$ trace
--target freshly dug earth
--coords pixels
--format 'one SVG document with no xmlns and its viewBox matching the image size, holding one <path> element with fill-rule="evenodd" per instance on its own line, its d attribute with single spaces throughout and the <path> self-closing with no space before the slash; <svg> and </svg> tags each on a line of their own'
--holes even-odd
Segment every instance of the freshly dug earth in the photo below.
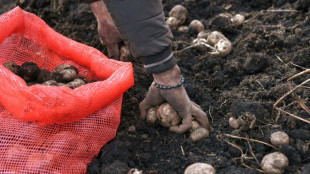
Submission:
<svg viewBox="0 0 310 174">
<path fill-rule="evenodd" d="M 214 130 L 208 138 L 193 143 L 189 137 L 190 133 L 176 134 L 161 126 L 153 127 L 139 119 L 138 105 L 144 97 L 152 80 L 152 76 L 145 73 L 141 62 L 133 60 L 135 76 L 135 85 L 124 94 L 121 122 L 116 137 L 102 148 L 100 152 L 93 162 L 89 164 L 88 173 L 126 173 L 129 169 L 136 168 L 146 173 L 183 173 L 186 167 L 194 163 L 199 162 L 211 164 L 219 174 L 230 174 L 259 173 L 261 160 L 265 154 L 280 151 L 289 158 L 289 164 L 284 173 L 289 174 L 310 173 L 310 154 L 309 150 L 310 136 L 310 124 L 306 123 L 274 109 L 273 104 L 282 96 L 290 90 L 288 78 L 310 67 L 310 36 L 310 13 L 306 6 L 308 1 L 284 0 L 265 1 L 261 0 L 220 0 L 216 1 L 206 0 L 199 0 L 195 2 L 179 0 L 163 0 L 163 7 L 167 17 L 173 6 L 180 4 L 188 9 L 188 17 L 183 25 L 189 25 L 190 21 L 198 18 L 204 25 L 205 29 L 213 31 L 217 30 L 223 33 L 232 43 L 233 47 L 231 53 L 223 58 L 210 55 L 208 47 L 204 50 L 193 48 L 186 49 L 195 38 L 196 34 L 189 32 L 178 32 L 176 28 L 172 30 L 174 36 L 173 49 L 185 79 L 185 87 L 190 98 L 202 107 L 207 114 Z M 97 23 L 90 9 L 86 3 L 69 0 L 61 7 L 56 1 L 42 0 L 37 0 L 31 6 L 27 6 L 30 0 L 26 0 L 20 7 L 37 15 L 58 32 L 68 37 L 101 50 L 106 54 L 106 50 L 100 43 L 97 32 Z M 245 22 L 235 29 L 212 20 L 215 16 L 224 12 L 235 14 L 239 13 L 245 15 Z M 305 110 L 301 108 L 296 99 L 288 95 L 278 106 L 286 111 L 309 121 L 310 116 Z M 237 117 L 246 113 L 256 116 L 255 124 L 241 129 L 235 130 L 229 126 L 228 121 L 231 116 Z M 290 143 L 276 149 L 270 146 L 270 134 L 279 130 L 286 132 L 290 137 Z M 310 105 L 308 97 L 310 93 L 308 88 L 300 88 L 294 91 L 302 100 L 306 106 Z M 1 14 L 13 8 L 16 3 L 11 0 L 0 1 Z M 308 79 L 310 75 L 304 75 L 293 81 L 292 88 Z"/>
</svg>

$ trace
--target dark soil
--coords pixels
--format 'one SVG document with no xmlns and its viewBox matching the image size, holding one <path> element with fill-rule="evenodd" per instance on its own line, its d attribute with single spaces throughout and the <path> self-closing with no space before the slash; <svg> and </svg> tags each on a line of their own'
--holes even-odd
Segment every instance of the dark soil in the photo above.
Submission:
<svg viewBox="0 0 310 174">
<path fill-rule="evenodd" d="M 198 0 L 194 3 L 186 3 L 182 0 L 163 0 L 163 7 L 166 15 L 174 5 L 181 4 L 187 8 L 189 13 L 185 25 L 189 24 L 191 20 L 197 19 L 202 21 L 206 29 L 221 31 L 233 44 L 233 50 L 227 57 L 222 58 L 210 55 L 208 49 L 202 50 L 194 48 L 184 50 L 197 35 L 189 32 L 181 33 L 173 29 L 174 39 L 173 48 L 180 67 L 185 78 L 185 87 L 191 99 L 201 106 L 208 116 L 214 130 L 208 138 L 195 143 L 189 139 L 189 133 L 181 134 L 176 134 L 160 126 L 152 127 L 139 120 L 138 104 L 144 97 L 152 80 L 151 75 L 146 74 L 140 61 L 133 61 L 135 73 L 135 85 L 124 94 L 121 122 L 116 137 L 103 147 L 101 151 L 88 168 L 88 173 L 125 173 L 132 168 L 136 168 L 146 173 L 183 173 L 187 166 L 196 162 L 206 162 L 212 165 L 219 174 L 259 173 L 259 163 L 265 154 L 277 151 L 284 153 L 289 158 L 289 167 L 285 169 L 285 174 L 310 174 L 310 124 L 296 119 L 273 108 L 274 103 L 282 96 L 290 90 L 288 78 L 310 67 L 310 21 L 308 8 L 310 4 L 307 0 L 274 0 L 270 1 L 258 0 Z M 57 1 L 43 0 L 37 0 L 32 3 L 28 0 L 21 3 L 11 0 L 0 0 L 0 13 L 4 13 L 18 4 L 24 9 L 37 15 L 58 32 L 72 39 L 94 47 L 107 53 L 104 47 L 100 44 L 96 28 L 97 23 L 87 3 L 70 0 L 61 5 Z M 228 121 L 230 115 L 237 117 L 248 111 L 257 117 L 253 129 L 236 131 L 229 126 Z M 310 116 L 305 110 L 301 108 L 296 99 L 289 95 L 277 106 L 288 112 L 309 121 Z M 245 15 L 246 21 L 237 28 L 222 25 L 215 19 L 216 14 L 227 12 L 233 14 L 240 13 Z M 284 130 L 290 137 L 290 143 L 277 149 L 267 146 L 261 142 L 271 143 L 269 139 L 271 133 L 278 130 Z M 306 106 L 310 106 L 309 95 L 309 89 L 305 87 L 294 91 L 302 100 Z M 292 87 L 296 86 L 307 79 L 310 75 L 304 75 L 293 80 Z M 246 141 L 246 137 L 257 141 L 250 140 Z"/>
</svg>

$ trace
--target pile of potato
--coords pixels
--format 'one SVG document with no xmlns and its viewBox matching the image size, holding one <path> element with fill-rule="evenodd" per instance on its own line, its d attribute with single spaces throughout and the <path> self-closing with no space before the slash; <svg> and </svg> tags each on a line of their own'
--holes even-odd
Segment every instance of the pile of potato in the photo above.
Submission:
<svg viewBox="0 0 310 174">
<path fill-rule="evenodd" d="M 40 68 L 36 63 L 32 62 L 25 62 L 21 65 L 16 64 L 16 62 L 12 61 L 11 62 L 7 62 L 3 64 L 3 66 L 10 70 L 10 71 L 24 79 L 28 86 L 39 84 L 49 86 L 65 86 L 69 87 L 73 89 L 88 83 L 90 82 L 87 79 L 83 77 L 78 75 L 78 71 L 77 68 L 72 65 L 68 64 L 62 64 L 54 68 L 52 72 L 51 72 L 46 69 L 40 69 Z"/>
<path fill-rule="evenodd" d="M 224 57 L 228 55 L 232 50 L 232 44 L 230 40 L 224 36 L 223 32 L 217 31 L 211 31 L 205 30 L 204 24 L 200 20 L 196 19 L 191 21 L 188 26 L 185 25 L 188 14 L 188 10 L 184 6 L 180 5 L 176 5 L 170 10 L 169 15 L 166 19 L 166 22 L 170 29 L 176 29 L 180 32 L 188 32 L 192 34 L 196 34 L 197 38 L 192 42 L 192 46 L 198 47 L 205 51 L 206 48 L 210 48 L 213 50 L 209 53 L 220 57 Z M 233 15 L 228 13 L 222 13 L 217 15 L 213 20 L 214 25 L 218 25 L 235 28 L 239 27 L 245 21 L 245 17 L 241 14 L 237 14 Z M 195 1 L 191 0 L 187 3 Z"/>
<path fill-rule="evenodd" d="M 151 108 L 148 110 L 147 117 L 147 123 L 154 126 L 158 124 L 162 126 L 163 127 L 170 128 L 171 126 L 175 126 L 180 124 L 182 120 L 178 113 L 175 111 L 169 103 L 164 103 L 160 105 L 161 106 Z M 209 137 L 209 130 L 204 127 L 201 126 L 197 121 L 193 119 L 192 122 L 192 127 L 190 130 L 190 139 L 194 142 L 196 142 Z"/>
</svg>

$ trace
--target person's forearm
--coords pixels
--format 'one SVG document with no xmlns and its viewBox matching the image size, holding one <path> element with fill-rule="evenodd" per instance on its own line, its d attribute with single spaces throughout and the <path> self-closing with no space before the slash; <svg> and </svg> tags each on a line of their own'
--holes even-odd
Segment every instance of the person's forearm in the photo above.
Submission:
<svg viewBox="0 0 310 174">
<path fill-rule="evenodd" d="M 91 1 L 90 1 L 89 5 L 91 8 L 95 16 L 98 21 L 98 24 L 103 24 L 109 21 L 113 21 L 104 2 L 102 1 L 97 1 L 99 0 L 95 1 L 93 0 Z"/>
<path fill-rule="evenodd" d="M 153 74 L 154 81 L 158 84 L 166 86 L 172 86 L 180 82 L 181 80 L 181 71 L 177 64 L 173 68 L 169 69 L 166 71 L 159 73 Z"/>
<path fill-rule="evenodd" d="M 86 3 L 90 4 L 94 2 L 101 1 L 103 0 L 85 0 Z"/>
<path fill-rule="evenodd" d="M 172 38 L 172 34 L 169 28 L 165 22 L 165 16 L 163 12 L 163 8 L 160 0 L 125 0 L 127 1 L 119 0 L 104 0 L 107 7 L 123 40 L 130 49 L 133 55 L 141 60 L 145 66 L 146 72 L 151 74 L 167 71 L 176 65 L 176 61 L 172 52 L 171 46 Z"/>
</svg>

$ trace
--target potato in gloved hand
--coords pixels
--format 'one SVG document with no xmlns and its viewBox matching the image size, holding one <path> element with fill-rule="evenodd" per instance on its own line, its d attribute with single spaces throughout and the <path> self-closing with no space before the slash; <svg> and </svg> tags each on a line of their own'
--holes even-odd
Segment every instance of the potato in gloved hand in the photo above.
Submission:
<svg viewBox="0 0 310 174">
<path fill-rule="evenodd" d="M 159 120 L 160 125 L 161 125 L 168 128 L 172 126 L 178 125 L 181 121 L 181 119 L 177 112 L 175 111 L 169 103 L 164 103 L 158 107 L 157 112 L 157 116 Z"/>
</svg>

